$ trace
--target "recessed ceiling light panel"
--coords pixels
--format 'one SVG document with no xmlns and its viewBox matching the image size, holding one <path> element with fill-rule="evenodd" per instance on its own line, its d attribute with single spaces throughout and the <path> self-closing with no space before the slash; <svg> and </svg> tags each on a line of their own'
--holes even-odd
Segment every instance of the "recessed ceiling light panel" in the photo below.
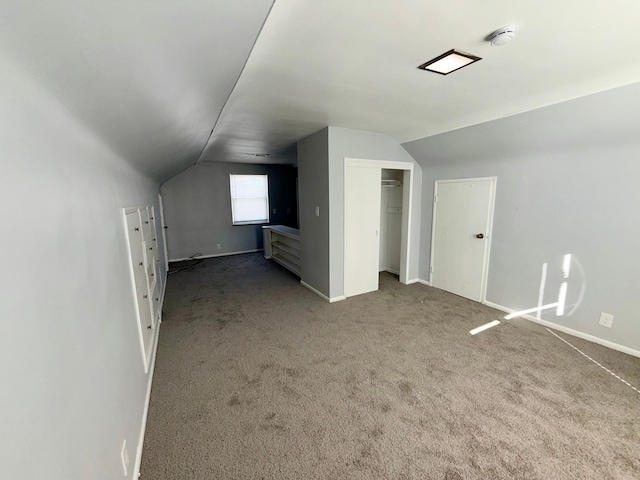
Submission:
<svg viewBox="0 0 640 480">
<path fill-rule="evenodd" d="M 417 67 L 421 69 L 430 71 L 444 75 L 448 75 L 450 73 L 480 60 L 482 58 L 454 49 L 453 49 Z"/>
</svg>

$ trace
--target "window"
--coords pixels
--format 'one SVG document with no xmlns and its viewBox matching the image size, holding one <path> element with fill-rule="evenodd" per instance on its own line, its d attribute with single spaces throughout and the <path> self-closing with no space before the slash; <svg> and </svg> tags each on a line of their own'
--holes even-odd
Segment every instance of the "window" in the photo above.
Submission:
<svg viewBox="0 0 640 480">
<path fill-rule="evenodd" d="M 267 175 L 240 175 L 230 174 L 230 183 L 232 214 L 233 225 L 240 225 L 268 223 L 269 219 L 268 186 L 268 180 Z"/>
</svg>

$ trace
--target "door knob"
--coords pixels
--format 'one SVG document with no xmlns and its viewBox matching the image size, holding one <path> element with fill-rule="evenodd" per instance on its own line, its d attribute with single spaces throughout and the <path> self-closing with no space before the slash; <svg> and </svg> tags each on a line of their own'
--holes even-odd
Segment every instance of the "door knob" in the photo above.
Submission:
<svg viewBox="0 0 640 480">
<path fill-rule="evenodd" d="M 474 236 L 478 239 L 483 239 L 484 237 L 485 236 L 481 233 L 478 234 Z"/>
</svg>

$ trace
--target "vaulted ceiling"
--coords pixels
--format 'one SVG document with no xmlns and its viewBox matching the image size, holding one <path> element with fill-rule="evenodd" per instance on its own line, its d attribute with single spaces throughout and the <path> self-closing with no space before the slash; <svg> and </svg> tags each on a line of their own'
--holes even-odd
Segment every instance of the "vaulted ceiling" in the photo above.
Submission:
<svg viewBox="0 0 640 480">
<path fill-rule="evenodd" d="M 640 58 L 635 51 L 640 42 L 640 6 L 633 0 L 597 2 L 529 0 L 443 1 L 427 0 L 244 0 L 76 1 L 4 1 L 0 18 L 0 54 L 10 57 L 60 100 L 76 117 L 125 158 L 146 173 L 162 181 L 198 161 L 218 161 L 288 163 L 295 162 L 295 141 L 328 125 L 385 133 L 405 142 L 640 81 Z M 418 65 L 454 47 L 482 57 L 481 61 L 445 77 L 416 69 Z M 516 40 L 503 47 L 491 47 L 486 36 L 507 23 L 516 26 Z M 270 153 L 266 159 L 253 156 L 257 153 Z"/>
<path fill-rule="evenodd" d="M 121 156 L 147 175 L 163 181 L 197 161 L 247 59 L 272 4 L 272 0 L 54 0 L 4 0 L 0 9 L 0 55 L 5 55 L 21 67 L 53 95 L 85 126 L 92 131 Z"/>
</svg>

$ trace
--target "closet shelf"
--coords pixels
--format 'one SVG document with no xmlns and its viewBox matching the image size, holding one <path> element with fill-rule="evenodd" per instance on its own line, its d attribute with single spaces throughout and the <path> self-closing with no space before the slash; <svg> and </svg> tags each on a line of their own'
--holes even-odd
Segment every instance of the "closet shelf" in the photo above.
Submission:
<svg viewBox="0 0 640 480">
<path fill-rule="evenodd" d="M 299 249 L 285 244 L 279 241 L 271 241 L 272 249 L 274 248 L 272 247 L 277 247 L 277 249 L 281 250 L 297 257 L 300 258 L 300 253 L 301 253 Z"/>
<path fill-rule="evenodd" d="M 382 187 L 392 187 L 401 186 L 402 184 L 403 183 L 399 180 L 391 179 L 382 179 L 381 183 Z"/>
</svg>

